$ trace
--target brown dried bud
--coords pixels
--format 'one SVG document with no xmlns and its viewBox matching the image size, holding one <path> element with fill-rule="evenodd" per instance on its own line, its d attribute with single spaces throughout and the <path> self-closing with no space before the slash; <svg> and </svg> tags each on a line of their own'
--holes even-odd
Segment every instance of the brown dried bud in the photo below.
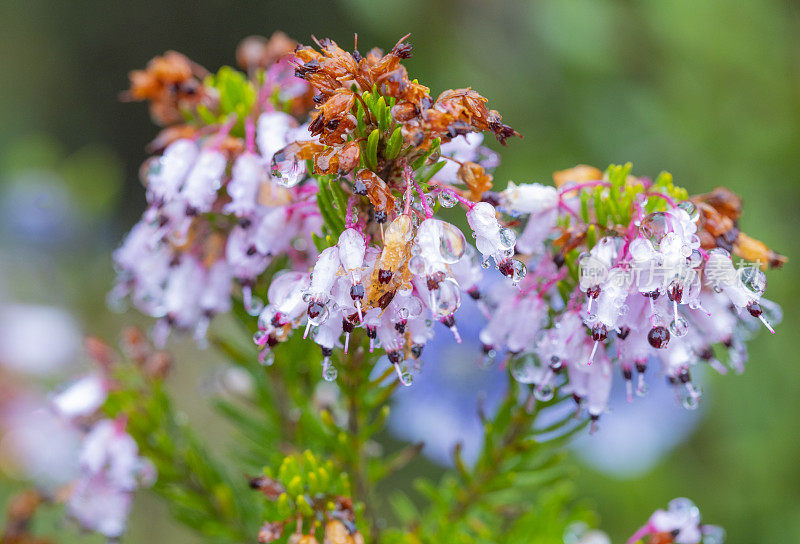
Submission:
<svg viewBox="0 0 800 544">
<path fill-rule="evenodd" d="M 464 162 L 458 170 L 457 177 L 469 188 L 470 192 L 469 197 L 473 200 L 480 201 L 484 192 L 491 190 L 493 183 L 493 179 L 491 175 L 485 172 L 483 167 L 473 162 Z"/>
<path fill-rule="evenodd" d="M 768 268 L 780 268 L 789 260 L 784 256 L 773 251 L 762 242 L 751 237 L 744 233 L 739 233 L 733 248 L 735 254 L 740 257 L 748 261 L 759 263 L 762 269 Z"/>
<path fill-rule="evenodd" d="M 391 108 L 391 115 L 394 121 L 400 123 L 408 122 L 419 114 L 417 107 L 412 102 L 400 102 Z"/>
</svg>

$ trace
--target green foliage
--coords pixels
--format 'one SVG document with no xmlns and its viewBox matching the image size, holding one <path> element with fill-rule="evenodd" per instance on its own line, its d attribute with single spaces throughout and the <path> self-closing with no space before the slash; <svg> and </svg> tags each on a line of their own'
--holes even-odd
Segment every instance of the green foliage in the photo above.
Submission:
<svg viewBox="0 0 800 544">
<path fill-rule="evenodd" d="M 312 234 L 314 241 L 318 250 L 335 245 L 340 235 L 345 229 L 345 216 L 347 208 L 347 198 L 341 187 L 339 180 L 331 176 L 317 176 L 318 191 L 316 197 L 319 209 L 323 222 L 322 235 Z"/>
<path fill-rule="evenodd" d="M 561 543 L 566 525 L 577 520 L 592 521 L 588 511 L 573 502 L 571 487 L 566 479 L 571 474 L 564 464 L 564 455 L 558 449 L 585 425 L 576 422 L 568 413 L 557 416 L 557 408 L 567 399 L 561 398 L 543 402 L 535 399 L 532 386 L 521 386 L 508 374 L 508 393 L 491 417 L 484 416 L 483 447 L 474 466 L 468 466 L 461 454 L 461 449 L 458 445 L 453 452 L 454 470 L 447 472 L 438 484 L 422 479 L 415 481 L 416 490 L 428 500 L 424 509 L 417 507 L 407 496 L 397 493 L 391 498 L 394 511 L 407 530 L 389 531 L 385 542 L 455 543 L 468 544 L 499 542 L 521 542 Z M 553 421 L 546 426 L 536 423 L 543 413 Z"/>
<path fill-rule="evenodd" d="M 115 377 L 122 386 L 111 392 L 103 408 L 109 417 L 125 416 L 127 423 L 127 430 L 137 442 L 141 452 L 153 462 L 159 474 L 153 489 L 166 500 L 174 517 L 205 536 L 212 542 L 241 542 L 249 539 L 257 529 L 259 521 L 258 508 L 247 496 L 246 481 L 239 475 L 234 476 L 208 453 L 201 439 L 175 411 L 163 385 L 159 380 L 149 381 L 144 379 L 139 369 L 132 365 L 125 365 L 118 369 Z"/>
<path fill-rule="evenodd" d="M 244 136 L 244 121 L 252 110 L 257 95 L 255 87 L 246 75 L 228 66 L 222 66 L 216 74 L 210 75 L 206 78 L 205 84 L 217 90 L 219 95 L 219 107 L 217 111 L 212 111 L 204 105 L 199 105 L 197 111 L 204 123 L 210 125 L 226 123 L 233 115 L 237 120 L 230 133 L 239 136 Z"/>
</svg>

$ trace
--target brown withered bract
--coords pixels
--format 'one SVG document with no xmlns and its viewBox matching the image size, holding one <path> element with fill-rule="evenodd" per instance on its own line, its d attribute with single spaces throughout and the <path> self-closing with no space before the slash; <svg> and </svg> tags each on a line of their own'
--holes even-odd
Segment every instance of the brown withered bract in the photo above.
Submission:
<svg viewBox="0 0 800 544">
<path fill-rule="evenodd" d="M 207 72 L 184 55 L 173 51 L 168 51 L 162 56 L 153 58 L 144 70 L 133 70 L 129 75 L 131 85 L 129 90 L 121 95 L 123 100 L 140 101 L 149 100 L 151 116 L 157 124 L 166 125 L 183 121 L 181 110 L 201 102 L 203 98 L 202 78 L 206 76 Z"/>
<path fill-rule="evenodd" d="M 268 39 L 262 36 L 250 36 L 241 41 L 236 50 L 236 58 L 238 66 L 249 71 L 258 68 L 265 69 L 283 57 L 292 53 L 298 44 L 281 31 L 276 31 Z"/>
<path fill-rule="evenodd" d="M 519 134 L 503 122 L 499 113 L 486 107 L 486 98 L 469 88 L 445 91 L 433 102 L 428 88 L 411 79 L 401 61 L 411 56 L 411 45 L 405 42 L 408 36 L 404 36 L 386 55 L 374 48 L 364 58 L 357 51 L 347 52 L 331 40 L 316 40 L 319 51 L 307 46 L 298 48 L 295 53 L 297 60 L 295 75 L 304 79 L 318 91 L 315 100 L 318 112 L 309 129 L 324 143 L 337 146 L 355 126 L 349 115 L 354 114 L 356 101 L 361 99 L 360 92 L 376 89 L 381 95 L 397 99 L 391 113 L 395 122 L 409 125 L 404 130 L 412 144 L 418 145 L 425 141 L 438 137 L 446 140 L 462 134 L 487 130 L 492 132 L 502 144 L 508 138 Z"/>
<path fill-rule="evenodd" d="M 485 171 L 483 167 L 476 163 L 472 162 L 465 162 L 459 168 L 457 172 L 457 178 L 469 188 L 469 198 L 475 201 L 480 201 L 485 192 L 491 190 L 493 183 L 493 177 Z"/>
<path fill-rule="evenodd" d="M 760 241 L 755 239 L 744 233 L 740 232 L 733 247 L 734 253 L 738 256 L 748 261 L 761 263 L 762 268 L 780 268 L 789 260 L 786 256 L 776 253 Z"/>
<path fill-rule="evenodd" d="M 764 243 L 741 232 L 738 227 L 738 221 L 742 211 L 742 198 L 726 188 L 718 187 L 709 193 L 698 195 L 692 198 L 699 211 L 698 236 L 704 249 L 711 249 L 717 247 L 721 247 L 748 261 L 759 263 L 762 268 L 779 268 L 787 261 L 786 257 L 772 250 Z"/>
<path fill-rule="evenodd" d="M 362 169 L 356 174 L 354 182 L 354 190 L 356 194 L 367 196 L 376 212 L 386 213 L 394 208 L 396 200 L 389 187 L 379 176 L 370 170 L 366 169 Z"/>
</svg>

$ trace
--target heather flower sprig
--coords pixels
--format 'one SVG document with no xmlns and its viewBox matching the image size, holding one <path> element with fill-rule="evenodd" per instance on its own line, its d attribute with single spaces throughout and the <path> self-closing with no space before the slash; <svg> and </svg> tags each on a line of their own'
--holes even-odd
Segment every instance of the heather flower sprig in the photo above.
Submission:
<svg viewBox="0 0 800 544">
<path fill-rule="evenodd" d="M 487 300 L 494 310 L 481 336 L 486 356 L 491 359 L 501 348 L 510 354 L 512 374 L 523 383 L 532 383 L 540 399 L 550 399 L 559 385 L 575 399 L 579 413 L 584 406 L 594 423 L 606 409 L 614 366 L 619 368 L 626 383 L 629 401 L 646 392 L 644 372 L 656 362 L 675 389 L 679 403 L 694 409 L 702 393 L 691 377 L 692 367 L 705 362 L 724 374 L 728 368 L 719 360 L 726 351 L 729 365 L 741 373 L 746 355 L 744 343 L 758 318 L 773 334 L 772 324 L 780 319 L 779 308 L 763 298 L 767 279 L 760 267 L 779 266 L 785 259 L 736 228 L 742 201 L 725 188 L 692 198 L 664 172 L 653 181 L 631 176 L 631 165 L 612 166 L 604 173 L 585 165 L 555 174 L 556 187 L 533 184 L 511 185 L 496 197 L 503 212 L 528 219 L 517 240 L 516 251 L 527 255 L 530 273 L 518 293 L 501 289 Z M 752 264 L 735 268 L 730 251 Z M 636 387 L 633 383 L 634 371 L 638 374 Z M 516 319 L 523 314 L 524 327 Z"/>
<path fill-rule="evenodd" d="M 725 540 L 725 532 L 721 527 L 712 525 L 702 524 L 700 512 L 697 506 L 690 500 L 686 498 L 677 498 L 670 501 L 666 510 L 660 509 L 655 511 L 646 523 L 630 537 L 627 544 L 723 544 Z"/>
</svg>

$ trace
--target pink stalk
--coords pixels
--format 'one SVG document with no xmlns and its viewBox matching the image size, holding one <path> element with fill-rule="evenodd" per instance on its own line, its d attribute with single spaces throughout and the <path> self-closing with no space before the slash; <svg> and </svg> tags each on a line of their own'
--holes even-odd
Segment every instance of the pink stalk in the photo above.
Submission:
<svg viewBox="0 0 800 544">
<path fill-rule="evenodd" d="M 648 523 L 639 528 L 632 536 L 628 539 L 627 544 L 634 544 L 645 536 L 646 536 L 654 532 L 654 528 L 651 523 Z"/>
<path fill-rule="evenodd" d="M 590 181 L 584 182 L 578 184 L 570 185 L 563 187 L 559 190 L 559 196 L 569 192 L 574 191 L 579 191 L 585 188 L 598 186 L 611 187 L 610 183 L 606 182 L 602 180 L 594 180 Z"/>
<path fill-rule="evenodd" d="M 460 195 L 452 188 L 446 185 L 438 184 L 435 190 L 439 192 L 447 192 L 454 196 L 462 205 L 466 206 L 469 211 L 477 204 L 465 198 Z"/>
<path fill-rule="evenodd" d="M 653 196 L 661 198 L 674 208 L 677 207 L 677 203 L 668 195 L 664 193 L 654 191 L 649 193 L 649 190 L 646 194 L 649 196 Z"/>
<path fill-rule="evenodd" d="M 235 114 L 232 114 L 228 121 L 223 124 L 217 134 L 212 146 L 212 150 L 213 149 L 218 151 L 225 139 L 228 135 L 236 122 L 236 118 Z"/>
<path fill-rule="evenodd" d="M 563 279 L 566 273 L 566 269 L 562 269 L 556 276 L 551 279 L 546 283 L 539 288 L 539 295 L 542 296 L 554 285 Z"/>
<path fill-rule="evenodd" d="M 561 199 L 561 195 L 559 195 L 558 204 L 559 208 L 565 211 L 576 218 L 578 221 L 582 221 L 582 219 L 578 213 L 571 208 Z"/>
<path fill-rule="evenodd" d="M 248 117 L 245 122 L 246 142 L 246 152 L 249 154 L 255 154 L 255 125 L 252 119 Z"/>
<path fill-rule="evenodd" d="M 114 431 L 118 434 L 124 434 L 127 424 L 127 416 L 123 415 L 119 415 L 114 421 Z"/>
<path fill-rule="evenodd" d="M 417 181 L 412 178 L 415 187 L 420 197 L 422 206 L 425 214 L 426 218 L 430 218 L 433 216 L 433 212 L 429 206 L 425 197 L 425 195 L 421 187 Z"/>
</svg>

